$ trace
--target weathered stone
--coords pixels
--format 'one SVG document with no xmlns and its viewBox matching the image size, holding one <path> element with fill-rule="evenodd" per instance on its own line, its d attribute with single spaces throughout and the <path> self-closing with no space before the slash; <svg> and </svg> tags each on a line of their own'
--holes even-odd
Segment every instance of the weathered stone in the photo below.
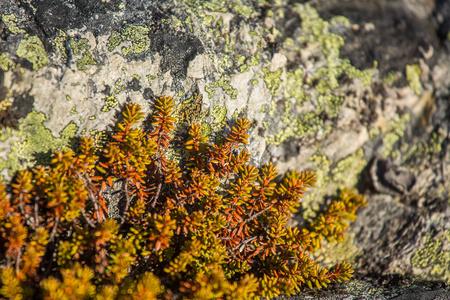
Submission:
<svg viewBox="0 0 450 300">
<path fill-rule="evenodd" d="M 125 103 L 132 101 L 142 105 L 144 112 L 151 112 L 155 97 L 163 95 L 175 97 L 180 109 L 201 94 L 202 112 L 189 117 L 203 123 L 202 132 L 213 137 L 224 129 L 228 130 L 237 116 L 245 116 L 253 121 L 249 150 L 256 164 L 274 161 L 282 173 L 290 168 L 315 170 L 318 175 L 317 187 L 304 198 L 303 211 L 292 221 L 301 224 L 317 215 L 317 210 L 341 188 L 356 187 L 367 196 L 369 207 L 362 210 L 347 234 L 348 241 L 339 249 L 329 243 L 323 250 L 329 257 L 317 257 L 326 265 L 345 258 L 352 259 L 359 277 L 365 280 L 317 294 L 326 299 L 388 299 L 413 295 L 438 298 L 445 295 L 446 283 L 450 283 L 450 213 L 449 208 L 450 154 L 448 150 L 450 142 L 450 64 L 448 46 L 448 8 L 445 1 L 407 0 L 358 2 L 313 0 L 305 4 L 275 1 L 181 1 L 173 2 L 80 0 L 76 1 L 0 1 L 0 128 L 0 173 L 8 180 L 16 171 L 48 160 L 50 151 L 71 146 L 72 137 L 90 135 L 99 140 L 116 122 L 118 113 Z M 366 278 L 382 278 L 398 273 L 401 279 L 413 275 L 423 280 L 436 280 L 444 283 L 429 289 L 420 281 L 408 286 L 399 281 L 389 286 L 373 286 Z M 437 34 L 431 22 L 432 17 L 439 26 Z M 308 299 L 310 294 L 296 299 Z"/>
</svg>

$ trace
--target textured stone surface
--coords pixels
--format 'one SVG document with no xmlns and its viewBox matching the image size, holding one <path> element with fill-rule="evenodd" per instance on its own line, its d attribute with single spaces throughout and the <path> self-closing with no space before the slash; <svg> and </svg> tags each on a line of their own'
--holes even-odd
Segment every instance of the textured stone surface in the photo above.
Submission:
<svg viewBox="0 0 450 300">
<path fill-rule="evenodd" d="M 448 6 L 445 1 L 407 0 L 358 2 L 313 0 L 304 4 L 291 1 L 180 1 L 176 2 L 99 0 L 55 1 L 0 1 L 1 24 L 0 29 L 0 173 L 8 179 L 17 170 L 48 160 L 51 150 L 72 145 L 74 136 L 91 135 L 100 141 L 117 120 L 117 114 L 126 102 L 132 101 L 141 104 L 146 112 L 151 111 L 155 97 L 166 95 L 174 97 L 180 109 L 201 103 L 201 113 L 186 115 L 179 125 L 195 120 L 201 122 L 204 134 L 213 137 L 224 129 L 228 129 L 238 115 L 246 116 L 254 122 L 249 148 L 256 164 L 274 161 L 282 172 L 290 168 L 315 170 L 318 175 L 317 187 L 304 200 L 304 210 L 293 219 L 293 224 L 307 222 L 342 187 L 356 187 L 368 197 L 369 206 L 363 209 L 347 234 L 347 241 L 340 246 L 328 245 L 316 257 L 325 265 L 345 258 L 353 262 L 360 281 L 319 294 L 323 299 L 381 299 L 373 297 L 390 294 L 385 299 L 403 299 L 420 291 L 426 297 L 442 297 L 450 280 L 450 215 L 449 206 L 450 154 L 448 150 L 450 139 L 450 65 L 448 43 Z M 392 285 L 374 285 L 366 279 L 386 277 L 417 278 L 415 282 L 390 281 Z M 427 286 L 421 280 L 436 280 L 443 284 Z M 351 292 L 350 287 L 359 287 L 358 292 Z M 339 292 L 348 296 L 331 295 Z"/>
</svg>

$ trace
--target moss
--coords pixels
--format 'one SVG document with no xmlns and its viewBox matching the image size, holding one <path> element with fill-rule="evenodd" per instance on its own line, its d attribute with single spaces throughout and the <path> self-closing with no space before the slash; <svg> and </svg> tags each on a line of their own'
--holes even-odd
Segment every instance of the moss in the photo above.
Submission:
<svg viewBox="0 0 450 300">
<path fill-rule="evenodd" d="M 413 267 L 421 269 L 421 277 L 425 279 L 434 279 L 443 280 L 450 283 L 450 270 L 448 267 L 450 264 L 450 231 L 445 231 L 441 237 L 433 237 L 432 232 L 423 238 L 423 247 L 417 250 L 411 257 L 411 264 Z"/>
<path fill-rule="evenodd" d="M 29 61 L 33 66 L 33 70 L 37 70 L 46 65 L 48 62 L 47 54 L 40 39 L 36 36 L 30 36 L 26 35 L 24 39 L 22 39 L 19 45 L 16 53 L 18 57 L 22 57 Z"/>
<path fill-rule="evenodd" d="M 8 71 L 10 68 L 14 68 L 15 67 L 15 63 L 6 56 L 5 53 L 2 53 L 0 56 L 0 68 L 4 70 L 4 71 Z"/>
<path fill-rule="evenodd" d="M 420 95 L 423 89 L 420 80 L 421 70 L 419 66 L 417 65 L 407 65 L 406 68 L 406 77 L 412 90 L 417 94 L 415 95 Z"/>
<path fill-rule="evenodd" d="M 17 21 L 18 21 L 16 16 L 12 14 L 9 15 L 3 14 L 1 17 L 2 22 L 5 24 L 7 29 L 13 34 L 22 34 L 26 33 L 26 31 L 22 29 L 20 29 L 17 25 Z"/>
<path fill-rule="evenodd" d="M 65 147 L 68 147 L 78 128 L 74 123 L 69 123 L 60 133 L 60 138 L 55 138 L 50 131 L 43 124 L 48 118 L 42 113 L 38 113 L 32 110 L 26 117 L 19 126 L 18 130 L 7 128 L 0 133 L 0 140 L 9 140 L 11 144 L 10 151 L 7 155 L 7 160 L 0 159 L 0 170 L 8 169 L 9 175 L 12 176 L 16 171 L 31 167 L 37 162 L 43 163 L 39 161 L 40 155 L 45 154 L 51 151 Z"/>
</svg>

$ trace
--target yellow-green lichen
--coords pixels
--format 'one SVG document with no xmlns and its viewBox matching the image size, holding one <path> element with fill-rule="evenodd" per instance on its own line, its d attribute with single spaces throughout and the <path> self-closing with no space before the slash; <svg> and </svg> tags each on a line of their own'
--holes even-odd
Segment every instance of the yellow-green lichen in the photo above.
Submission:
<svg viewBox="0 0 450 300">
<path fill-rule="evenodd" d="M 71 48 L 74 55 L 81 55 L 81 58 L 77 59 L 76 62 L 78 70 L 79 70 L 83 71 L 87 69 L 86 65 L 96 65 L 97 63 L 94 59 L 90 51 L 89 50 L 91 47 L 88 40 L 86 39 L 76 39 L 72 38 L 69 40 L 69 44 Z"/>
<path fill-rule="evenodd" d="M 131 52 L 137 54 L 145 51 L 149 49 L 150 44 L 150 40 L 148 34 L 151 30 L 146 26 L 142 26 L 129 24 L 125 24 L 123 28 L 120 33 L 115 31 L 113 31 L 108 39 L 107 47 L 109 51 L 112 51 L 118 46 L 122 43 L 127 43 L 128 46 L 124 45 L 121 50 L 122 54 L 127 55 Z"/>
<path fill-rule="evenodd" d="M 211 88 L 216 88 L 220 87 L 224 90 L 226 94 L 230 95 L 231 99 L 236 99 L 238 91 L 230 85 L 230 77 L 226 75 L 222 75 L 220 79 L 209 86 L 209 90 L 205 88 L 205 89 L 208 93 L 208 97 L 211 98 L 214 94 L 214 93 Z"/>
<path fill-rule="evenodd" d="M 78 129 L 78 127 L 73 123 L 68 124 L 60 133 L 60 138 L 55 138 L 49 129 L 42 124 L 49 119 L 43 113 L 39 113 L 32 111 L 22 121 L 17 130 L 9 128 L 3 129 L 0 133 L 0 140 L 9 140 L 10 144 L 10 151 L 7 155 L 7 160 L 0 159 L 0 170 L 8 169 L 9 175 L 12 176 L 16 171 L 31 167 L 37 162 L 46 158 L 46 155 L 51 151 L 69 146 L 71 141 Z"/>
<path fill-rule="evenodd" d="M 248 66 L 245 62 L 246 61 L 246 57 L 245 56 L 241 56 L 236 60 L 237 66 L 238 66 L 241 73 L 249 71 L 249 67 Z"/>
<path fill-rule="evenodd" d="M 202 122 L 201 124 L 200 131 L 200 135 L 203 137 L 209 136 L 211 133 L 212 132 L 211 129 L 210 125 L 208 123 Z"/>
<path fill-rule="evenodd" d="M 342 159 L 336 163 L 336 165 L 331 172 L 333 177 L 333 182 L 337 184 L 338 188 L 342 189 L 350 187 L 353 187 L 357 184 L 359 175 L 366 166 L 367 162 L 364 158 L 364 151 L 360 148 L 355 152 L 347 157 Z"/>
<path fill-rule="evenodd" d="M 213 118 L 213 124 L 217 124 L 221 123 L 225 120 L 227 112 L 226 108 L 225 106 L 221 106 L 215 105 L 211 113 L 211 115 Z"/>
<path fill-rule="evenodd" d="M 13 68 L 15 67 L 15 63 L 6 56 L 5 53 L 2 53 L 0 56 L 0 69 L 1 67 L 4 71 L 8 71 L 10 69 L 8 68 Z"/>
<path fill-rule="evenodd" d="M 248 19 L 250 19 L 254 11 L 252 7 L 247 5 L 242 5 L 242 4 L 240 5 L 235 5 L 233 8 L 237 13 L 243 16 Z"/>
<path fill-rule="evenodd" d="M 2 22 L 5 24 L 7 29 L 13 34 L 22 34 L 26 33 L 26 31 L 22 29 L 20 29 L 17 25 L 17 21 L 18 21 L 16 16 L 12 14 L 8 15 L 3 14 L 1 17 Z"/>
<path fill-rule="evenodd" d="M 17 56 L 24 58 L 29 61 L 33 66 L 33 70 L 37 70 L 46 65 L 48 62 L 47 54 L 40 39 L 36 36 L 30 36 L 26 35 L 24 39 L 22 39 L 20 43 L 16 52 Z"/>
<path fill-rule="evenodd" d="M 333 16 L 330 20 L 330 24 L 334 26 L 341 25 L 343 25 L 345 27 L 350 27 L 351 25 L 350 21 L 345 17 L 343 16 Z"/>
<path fill-rule="evenodd" d="M 221 60 L 218 61 L 218 69 L 220 73 L 225 73 L 225 68 L 229 68 L 233 66 L 231 59 L 230 60 L 229 56 L 225 55 L 226 56 L 223 56 Z"/>
<path fill-rule="evenodd" d="M 210 114 L 213 119 L 211 129 L 212 131 L 217 132 L 223 131 L 223 129 L 226 125 L 226 117 L 227 111 L 225 106 L 223 106 L 215 105 L 210 113 Z"/>
<path fill-rule="evenodd" d="M 323 110 L 327 111 L 330 117 L 337 117 L 339 112 L 339 109 L 344 100 L 344 98 L 343 97 L 339 97 L 331 94 L 326 94 L 328 95 L 319 95 L 317 99 L 318 99 L 319 104 L 318 113 L 319 113 Z"/>
<path fill-rule="evenodd" d="M 392 85 L 398 77 L 398 74 L 394 72 L 392 72 L 388 73 L 383 79 L 383 82 L 387 84 L 388 85 Z"/>
<path fill-rule="evenodd" d="M 269 89 L 269 93 L 275 96 L 277 95 L 276 91 L 279 87 L 281 82 L 281 78 L 280 78 L 282 71 L 281 67 L 274 72 L 270 72 L 269 68 L 263 68 L 264 75 L 263 77 L 267 87 Z"/>
<path fill-rule="evenodd" d="M 78 106 L 74 105 L 71 110 L 70 113 L 73 114 L 77 114 L 78 113 L 77 108 L 77 107 Z"/>
<path fill-rule="evenodd" d="M 303 72 L 302 70 L 298 68 L 293 72 L 288 72 L 286 75 L 286 79 L 284 83 L 284 97 L 287 98 L 294 98 L 297 100 L 297 104 L 301 107 L 302 103 L 310 98 L 307 96 L 302 88 L 303 82 Z"/>
<path fill-rule="evenodd" d="M 110 94 L 112 95 L 107 95 L 105 98 L 105 103 L 101 110 L 103 112 L 108 112 L 112 109 L 117 106 L 119 102 L 118 101 L 117 96 L 114 94 Z"/>
<path fill-rule="evenodd" d="M 93 59 L 92 55 L 89 51 L 85 51 L 80 59 L 76 60 L 78 70 L 80 70 L 82 71 L 87 69 L 86 65 L 97 65 L 97 62 Z"/>
<path fill-rule="evenodd" d="M 420 276 L 424 279 L 436 279 L 445 281 L 450 283 L 450 231 L 446 231 L 439 237 L 433 237 L 431 233 L 423 238 L 423 247 L 416 251 L 411 257 L 411 264 L 413 267 L 421 269 L 422 271 Z"/>
<path fill-rule="evenodd" d="M 419 66 L 417 65 L 407 65 L 406 68 L 406 77 L 412 90 L 419 96 L 422 90 L 422 86 L 420 80 L 421 70 Z"/>
<path fill-rule="evenodd" d="M 410 120 L 410 114 L 405 114 L 399 117 L 391 122 L 390 122 L 389 126 L 391 130 L 387 132 L 383 138 L 383 144 L 382 155 L 386 157 L 395 158 L 398 156 L 398 152 L 393 150 L 395 145 L 399 139 L 403 136 L 407 125 Z"/>
<path fill-rule="evenodd" d="M 324 199 L 324 197 L 327 193 L 327 189 L 330 185 L 332 179 L 329 175 L 332 161 L 328 159 L 325 155 L 315 154 L 308 159 L 311 163 L 312 161 L 316 167 L 315 173 L 317 180 L 315 185 L 315 189 L 306 194 L 302 202 L 303 213 L 303 217 L 305 220 L 312 221 L 316 217 L 318 212 L 320 208 L 320 204 L 319 199 Z"/>
<path fill-rule="evenodd" d="M 357 256 L 362 252 L 354 243 L 355 234 L 347 232 L 344 235 L 345 240 L 338 242 L 334 241 L 328 242 L 325 238 L 322 244 L 322 248 L 315 252 L 315 256 L 317 257 L 317 261 L 327 267 L 333 267 L 337 262 L 345 260 L 348 263 L 355 264 Z"/>
<path fill-rule="evenodd" d="M 157 76 L 149 75 L 151 74 L 147 75 L 147 78 L 150 85 L 151 83 L 151 81 L 157 78 L 155 77 Z"/>
<path fill-rule="evenodd" d="M 320 116 L 313 112 L 309 112 L 301 115 L 299 117 L 291 119 L 290 125 L 280 131 L 274 135 L 270 135 L 266 137 L 266 142 L 269 144 L 280 145 L 289 138 L 294 137 L 304 137 L 311 136 L 318 132 L 321 128 L 324 134 L 328 133 L 333 128 L 329 127 L 323 127 L 323 121 Z"/>
</svg>

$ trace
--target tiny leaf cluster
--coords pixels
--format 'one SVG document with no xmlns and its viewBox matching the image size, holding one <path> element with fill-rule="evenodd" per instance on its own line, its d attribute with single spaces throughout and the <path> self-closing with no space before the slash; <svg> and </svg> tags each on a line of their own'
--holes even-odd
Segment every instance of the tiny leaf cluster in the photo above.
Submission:
<svg viewBox="0 0 450 300">
<path fill-rule="evenodd" d="M 322 238 L 340 241 L 348 225 L 345 221 L 354 220 L 356 208 L 366 205 L 364 198 L 351 191 L 343 191 L 338 199 L 331 204 L 323 215 L 304 229 L 286 226 L 288 219 L 299 207 L 304 192 L 315 185 L 315 173 L 291 171 L 280 177 L 272 162 L 259 168 L 250 163 L 251 155 L 242 146 L 248 143 L 250 122 L 244 118 L 236 120 L 229 133 L 214 144 L 200 134 L 200 124 L 190 124 L 187 135 L 178 144 L 183 154 L 181 160 L 175 160 L 168 155 L 174 142 L 173 135 L 176 120 L 174 99 L 160 96 L 156 101 L 151 119 L 151 130 L 145 131 L 138 126 L 144 116 L 139 105 L 131 103 L 125 107 L 122 119 L 99 154 L 91 138 L 81 138 L 78 150 L 55 151 L 50 164 L 19 172 L 10 184 L 0 184 L 0 293 L 4 298 L 19 299 L 37 296 L 47 299 L 252 299 L 260 296 L 271 298 L 281 294 L 291 295 L 305 288 L 326 287 L 328 283 L 346 281 L 353 275 L 349 264 L 342 262 L 329 269 L 322 268 L 310 257 L 314 250 L 321 247 Z M 108 210 L 114 197 L 119 212 L 113 215 Z"/>
</svg>

